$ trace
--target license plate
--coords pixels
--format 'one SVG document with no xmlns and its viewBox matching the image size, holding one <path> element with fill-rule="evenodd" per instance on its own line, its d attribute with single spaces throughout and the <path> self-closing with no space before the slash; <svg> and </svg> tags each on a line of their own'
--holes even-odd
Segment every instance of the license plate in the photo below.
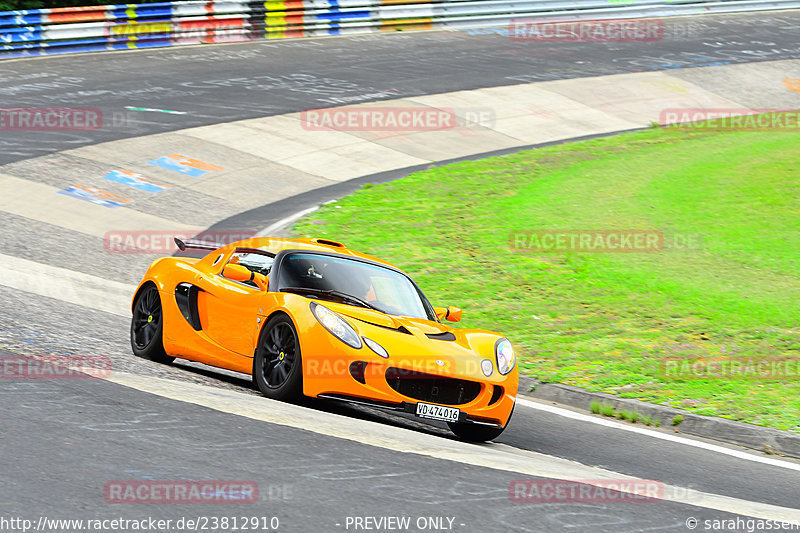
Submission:
<svg viewBox="0 0 800 533">
<path fill-rule="evenodd" d="M 416 416 L 425 418 L 455 422 L 459 420 L 460 410 L 456 408 L 449 407 L 445 407 L 437 405 L 424 403 L 417 403 Z"/>
</svg>

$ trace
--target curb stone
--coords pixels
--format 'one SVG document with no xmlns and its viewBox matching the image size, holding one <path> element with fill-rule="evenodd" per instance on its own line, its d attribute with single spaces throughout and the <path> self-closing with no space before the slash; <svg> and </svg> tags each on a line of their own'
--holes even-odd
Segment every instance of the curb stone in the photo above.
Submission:
<svg viewBox="0 0 800 533">
<path fill-rule="evenodd" d="M 588 415 L 591 402 L 596 401 L 612 405 L 615 410 L 629 410 L 661 421 L 662 428 L 671 429 L 670 421 L 677 415 L 681 415 L 685 418 L 677 428 L 683 433 L 740 446 L 772 455 L 800 458 L 800 434 L 714 417 L 699 415 L 685 410 L 648 403 L 638 400 L 620 398 L 611 394 L 591 392 L 577 387 L 561 384 L 541 383 L 534 379 L 526 376 L 520 376 L 519 394 L 543 401 L 553 402 L 580 409 L 585 409 Z"/>
</svg>

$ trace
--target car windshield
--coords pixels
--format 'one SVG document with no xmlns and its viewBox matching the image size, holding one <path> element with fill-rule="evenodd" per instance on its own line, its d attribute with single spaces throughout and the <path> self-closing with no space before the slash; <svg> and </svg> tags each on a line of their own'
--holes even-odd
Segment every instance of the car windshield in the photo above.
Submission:
<svg viewBox="0 0 800 533">
<path fill-rule="evenodd" d="M 378 265 L 348 258 L 311 253 L 292 253 L 283 260 L 280 267 L 278 291 L 299 293 L 309 297 L 332 300 L 353 305 L 372 308 L 388 314 L 433 320 L 435 316 L 432 308 L 423 295 L 408 277 L 397 271 Z"/>
</svg>

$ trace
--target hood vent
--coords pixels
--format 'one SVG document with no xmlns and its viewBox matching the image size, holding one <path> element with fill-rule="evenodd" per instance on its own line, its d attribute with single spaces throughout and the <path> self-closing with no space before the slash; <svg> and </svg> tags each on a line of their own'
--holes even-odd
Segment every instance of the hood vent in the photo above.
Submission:
<svg viewBox="0 0 800 533">
<path fill-rule="evenodd" d="M 345 248 L 345 247 L 342 243 L 335 241 L 326 239 L 318 238 L 313 238 L 312 241 L 318 244 L 325 245 L 333 247 L 341 248 Z"/>
<path fill-rule="evenodd" d="M 455 341 L 456 339 L 455 335 L 451 332 L 441 332 L 443 333 L 427 334 L 426 335 L 428 338 L 433 339 L 447 341 Z"/>
</svg>

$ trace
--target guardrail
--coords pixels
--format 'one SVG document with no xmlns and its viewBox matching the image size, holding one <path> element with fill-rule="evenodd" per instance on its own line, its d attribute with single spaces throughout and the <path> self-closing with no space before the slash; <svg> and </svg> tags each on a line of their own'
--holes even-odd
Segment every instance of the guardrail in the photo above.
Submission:
<svg viewBox="0 0 800 533">
<path fill-rule="evenodd" d="M 800 0 L 455 0 L 283 0 L 260 2 L 239 2 L 227 0 L 210 0 L 42 9 L 0 12 L 0 58 L 34 56 L 52 54 L 256 40 L 425 29 L 469 28 L 504 26 L 517 19 L 546 19 L 559 21 L 623 19 L 800 8 Z"/>
</svg>

